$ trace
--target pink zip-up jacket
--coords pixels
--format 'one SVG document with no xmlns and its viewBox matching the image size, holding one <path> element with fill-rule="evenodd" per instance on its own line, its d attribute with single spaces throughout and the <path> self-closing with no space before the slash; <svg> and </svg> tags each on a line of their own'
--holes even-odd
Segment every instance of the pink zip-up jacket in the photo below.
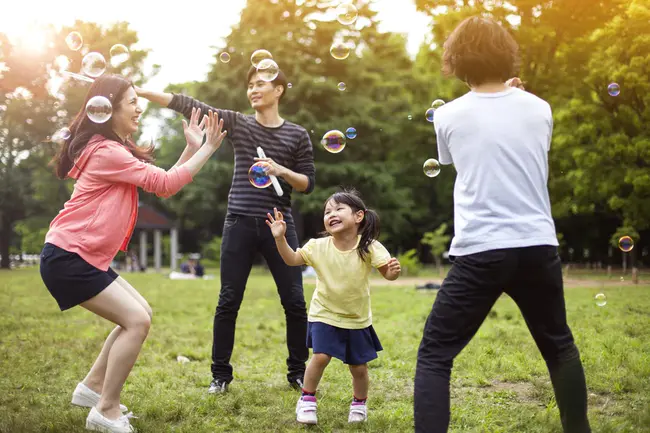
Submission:
<svg viewBox="0 0 650 433">
<path fill-rule="evenodd" d="M 168 197 L 175 194 L 185 185 L 192 181 L 192 175 L 186 167 L 180 166 L 167 171 L 139 160 L 124 146 L 120 143 L 96 134 L 90 140 L 88 144 L 76 161 L 68 176 L 77 180 L 71 198 L 65 203 L 64 207 L 52 221 L 45 240 L 67 251 L 79 254 L 86 262 L 105 272 L 119 250 L 126 251 L 137 220 L 138 200 L 137 187 L 162 197 Z"/>
</svg>

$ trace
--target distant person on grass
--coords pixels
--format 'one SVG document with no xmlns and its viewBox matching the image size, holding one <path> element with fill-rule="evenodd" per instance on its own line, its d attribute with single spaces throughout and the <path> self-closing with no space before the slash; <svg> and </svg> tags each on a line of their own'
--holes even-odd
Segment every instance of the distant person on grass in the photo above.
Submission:
<svg viewBox="0 0 650 433">
<path fill-rule="evenodd" d="M 325 237 L 310 240 L 302 247 L 296 250 L 285 239 L 286 223 L 281 212 L 274 208 L 274 215 L 268 214 L 268 222 L 280 253 L 287 265 L 298 268 L 306 264 L 313 267 L 317 274 L 317 283 L 310 305 L 307 344 L 313 351 L 313 355 L 307 367 L 304 386 L 296 407 L 296 415 L 298 423 L 317 424 L 316 391 L 325 369 L 333 356 L 348 365 L 352 376 L 353 396 L 349 412 L 348 422 L 362 422 L 367 420 L 367 404 L 369 381 L 367 363 L 378 357 L 377 352 L 383 349 L 372 325 L 369 279 L 371 269 L 376 268 L 386 280 L 396 280 L 401 272 L 400 264 L 377 239 L 379 235 L 379 218 L 375 211 L 367 208 L 355 191 L 344 191 L 335 193 L 326 200 L 324 210 Z"/>
<path fill-rule="evenodd" d="M 272 236 L 265 223 L 266 215 L 269 209 L 277 208 L 285 215 L 287 226 L 287 240 L 294 249 L 300 246 L 291 212 L 291 194 L 293 190 L 307 194 L 314 190 L 315 172 L 312 145 L 306 129 L 279 116 L 279 104 L 287 89 L 287 79 L 282 70 L 272 82 L 263 81 L 255 68 L 251 66 L 246 79 L 248 100 L 255 111 L 254 116 L 228 110 L 216 109 L 185 95 L 138 90 L 140 96 L 188 116 L 193 108 L 216 111 L 223 120 L 233 146 L 235 159 L 233 179 L 228 198 L 228 208 L 223 230 L 220 261 L 221 288 L 213 324 L 212 377 L 207 393 L 215 394 L 225 392 L 233 378 L 233 368 L 230 362 L 234 346 L 236 321 L 255 256 L 259 252 L 264 257 L 273 276 L 286 317 L 287 363 L 288 368 L 287 379 L 292 388 L 301 389 L 308 353 L 305 343 L 307 328 L 307 317 L 301 270 L 285 264 L 279 254 Z M 249 184 L 248 172 L 252 164 L 261 160 L 271 164 L 268 174 L 277 176 L 284 194 L 279 198 L 273 187 L 258 189 Z M 258 159 L 256 149 L 261 146 L 267 158 Z"/>
<path fill-rule="evenodd" d="M 492 19 L 473 17 L 465 20 L 455 29 L 444 44 L 443 71 L 455 76 L 470 85 L 470 92 L 436 110 L 434 118 L 440 164 L 454 164 L 457 173 L 454 190 L 454 221 L 455 233 L 450 250 L 452 266 L 439 291 L 427 320 L 417 359 L 414 396 L 415 432 L 420 433 L 447 433 L 450 420 L 450 375 L 454 359 L 472 339 L 498 298 L 506 292 L 518 306 L 549 370 L 564 431 L 568 433 L 589 433 L 585 377 L 579 354 L 566 318 L 561 264 L 557 249 L 558 245 L 547 186 L 548 161 L 553 125 L 551 108 L 547 102 L 522 90 L 519 79 L 503 82 L 515 72 L 518 56 L 518 46 L 509 33 Z"/>
<path fill-rule="evenodd" d="M 91 408 L 85 428 L 95 431 L 122 433 L 133 431 L 127 416 L 121 413 L 127 410 L 120 402 L 121 390 L 137 358 L 150 327 L 152 312 L 147 302 L 132 286 L 109 267 L 119 250 L 126 251 L 136 222 L 138 205 L 138 187 L 163 197 L 170 197 L 192 180 L 212 154 L 218 149 L 226 134 L 216 113 L 212 113 L 199 124 L 200 110 L 193 110 L 189 124 L 182 122 L 188 145 L 173 169 L 166 171 L 153 165 L 153 148 L 138 148 L 129 137 L 137 130 L 141 113 L 133 83 L 118 75 L 102 75 L 91 85 L 82 108 L 94 95 L 109 98 L 113 108 L 112 117 L 104 123 L 95 123 L 88 118 L 83 107 L 70 127 L 72 134 L 63 144 L 55 159 L 57 177 L 61 179 L 68 177 L 76 180 L 72 196 L 51 223 L 41 255 L 40 271 L 43 281 L 61 309 L 66 310 L 78 305 L 116 324 L 89 373 L 77 386 L 72 397 L 72 404 Z M 205 134 L 205 144 L 201 144 Z"/>
</svg>

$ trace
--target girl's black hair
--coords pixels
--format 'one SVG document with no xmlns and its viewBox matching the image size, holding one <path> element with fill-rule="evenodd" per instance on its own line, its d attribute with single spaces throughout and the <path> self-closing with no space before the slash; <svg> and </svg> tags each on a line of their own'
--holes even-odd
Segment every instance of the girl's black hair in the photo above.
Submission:
<svg viewBox="0 0 650 433">
<path fill-rule="evenodd" d="M 365 261 L 369 252 L 369 247 L 374 240 L 378 239 L 380 232 L 380 222 L 378 214 L 373 210 L 367 208 L 357 191 L 353 189 L 345 189 L 345 190 L 334 193 L 325 201 L 324 208 L 331 201 L 337 204 L 344 204 L 350 207 L 353 213 L 360 211 L 364 211 L 364 217 L 360 224 L 359 229 L 361 236 L 357 251 L 361 259 Z"/>
</svg>

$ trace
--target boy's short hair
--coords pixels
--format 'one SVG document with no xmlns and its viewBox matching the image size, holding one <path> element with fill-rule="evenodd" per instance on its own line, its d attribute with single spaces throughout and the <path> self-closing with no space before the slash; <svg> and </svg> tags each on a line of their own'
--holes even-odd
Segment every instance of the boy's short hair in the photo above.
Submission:
<svg viewBox="0 0 650 433">
<path fill-rule="evenodd" d="M 445 42 L 442 60 L 443 65 L 442 70 L 445 75 L 453 75 L 471 85 L 478 85 L 492 81 L 499 81 L 504 82 L 515 75 L 519 66 L 518 45 L 508 31 L 492 19 L 475 16 L 463 20 L 454 30 Z"/>
<path fill-rule="evenodd" d="M 280 69 L 278 74 L 276 78 L 271 82 L 273 86 L 279 86 L 277 85 L 283 86 L 283 91 L 279 99 L 280 102 L 286 93 L 288 81 L 286 76 L 282 70 Z M 257 71 L 256 66 L 250 66 L 247 76 L 247 80 L 246 84 L 248 85 L 252 77 Z"/>
</svg>

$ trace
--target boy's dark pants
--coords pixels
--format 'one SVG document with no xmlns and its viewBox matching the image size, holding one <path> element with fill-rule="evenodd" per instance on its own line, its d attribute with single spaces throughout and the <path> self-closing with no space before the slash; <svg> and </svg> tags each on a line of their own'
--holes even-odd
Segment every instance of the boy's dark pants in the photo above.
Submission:
<svg viewBox="0 0 650 433">
<path fill-rule="evenodd" d="M 533 247 L 493 250 L 454 258 L 453 264 L 439 291 L 425 325 L 423 337 L 418 351 L 414 395 L 415 433 L 447 433 L 450 419 L 450 375 L 454 359 L 470 341 L 502 293 L 507 293 L 518 306 L 549 370 L 564 431 L 568 433 L 581 433 L 590 432 L 587 416 L 587 399 L 584 373 L 577 348 L 566 320 L 561 263 L 555 246 L 537 246 Z"/>
<path fill-rule="evenodd" d="M 236 320 L 256 253 L 260 252 L 265 259 L 276 284 L 278 293 L 285 313 L 286 325 L 288 380 L 303 379 L 308 353 L 306 344 L 307 326 L 307 316 L 302 283 L 302 269 L 298 266 L 294 267 L 286 265 L 279 253 L 270 229 L 262 218 L 228 214 L 224 226 L 221 248 L 221 289 L 213 325 L 212 372 L 213 378 L 230 382 L 233 378 L 233 369 L 230 361 L 234 344 Z M 286 239 L 289 245 L 295 250 L 299 245 L 294 225 L 287 225 Z"/>
</svg>

